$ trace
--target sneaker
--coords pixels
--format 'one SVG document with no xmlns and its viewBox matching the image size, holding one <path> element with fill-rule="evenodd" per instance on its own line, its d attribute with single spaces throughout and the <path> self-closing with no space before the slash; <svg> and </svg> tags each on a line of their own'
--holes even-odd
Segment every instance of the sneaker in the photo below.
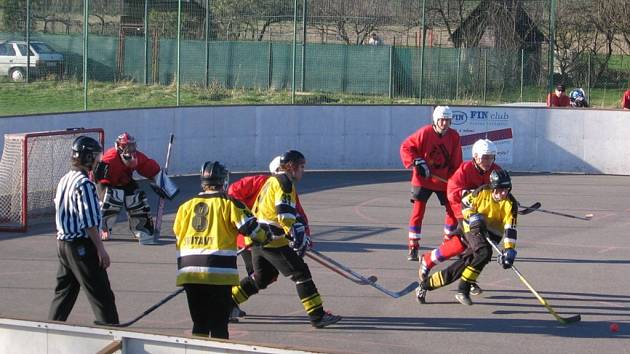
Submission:
<svg viewBox="0 0 630 354">
<path fill-rule="evenodd" d="M 427 289 L 423 286 L 422 282 L 417 288 L 415 292 L 416 292 L 416 299 L 420 304 L 424 304 L 426 303 L 426 299 Z"/>
<path fill-rule="evenodd" d="M 483 293 L 483 289 L 475 282 L 474 282 L 470 284 L 470 295 L 478 296 L 479 295 Z"/>
<path fill-rule="evenodd" d="M 411 248 L 410 250 L 409 248 L 409 253 L 407 259 L 409 261 L 418 261 L 418 249 L 416 248 Z"/>
<path fill-rule="evenodd" d="M 467 305 L 469 306 L 473 304 L 468 294 L 462 292 L 458 292 L 455 296 L 456 300 L 462 304 Z"/>
<path fill-rule="evenodd" d="M 246 312 L 240 309 L 240 307 L 238 305 L 234 304 L 230 314 L 229 322 L 234 323 L 235 323 L 239 322 L 238 318 L 241 318 L 246 316 Z"/>
<path fill-rule="evenodd" d="M 342 319 L 342 317 L 337 315 L 335 315 L 329 312 L 325 312 L 325 313 L 319 320 L 315 321 L 311 321 L 312 326 L 318 328 L 323 328 L 332 324 L 336 323 Z"/>
</svg>

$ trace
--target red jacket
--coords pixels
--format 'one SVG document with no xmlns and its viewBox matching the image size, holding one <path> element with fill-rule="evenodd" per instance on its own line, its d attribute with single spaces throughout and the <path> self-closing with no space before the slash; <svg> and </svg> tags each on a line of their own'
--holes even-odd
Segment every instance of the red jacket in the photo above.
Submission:
<svg viewBox="0 0 630 354">
<path fill-rule="evenodd" d="M 400 148 L 400 155 L 403 165 L 407 168 L 413 167 L 414 159 L 419 157 L 424 159 L 428 164 L 431 174 L 442 178 L 447 179 L 452 175 L 462 162 L 462 153 L 459 134 L 453 129 L 449 129 L 444 136 L 441 136 L 434 131 L 432 125 L 427 125 L 418 130 L 403 141 Z M 446 183 L 433 178 L 421 178 L 414 167 L 411 182 L 413 186 L 419 186 L 436 191 L 446 191 Z"/>
<path fill-rule="evenodd" d="M 268 175 L 255 175 L 253 176 L 246 176 L 231 184 L 228 189 L 228 194 L 238 200 L 242 202 L 250 209 L 252 208 L 260 191 L 260 190 L 270 176 Z M 302 207 L 298 196 L 296 207 L 297 212 L 302 218 L 306 226 L 308 225 L 308 219 Z M 239 234 L 237 240 L 237 244 L 240 249 L 246 246 L 243 238 L 243 235 Z M 306 232 L 310 237 L 310 228 L 306 227 Z"/>
<path fill-rule="evenodd" d="M 547 107 L 569 107 L 570 105 L 570 100 L 569 96 L 563 94 L 559 97 L 553 92 L 548 94 L 547 99 Z"/>
<path fill-rule="evenodd" d="M 626 90 L 628 91 L 625 91 L 622 97 L 621 102 L 621 108 L 624 109 L 630 109 L 630 89 Z"/>
<path fill-rule="evenodd" d="M 146 178 L 152 178 L 160 171 L 160 167 L 156 161 L 147 157 L 147 156 L 139 151 L 136 151 L 137 165 L 135 168 L 130 168 L 123 163 L 122 159 L 115 148 L 110 148 L 103 154 L 102 162 L 107 163 L 108 167 L 108 178 L 105 178 L 98 181 L 98 183 L 119 187 L 129 184 L 132 180 L 133 172 L 136 171 L 142 176 Z"/>
<path fill-rule="evenodd" d="M 448 180 L 447 189 L 447 198 L 456 218 L 459 219 L 463 219 L 461 204 L 463 190 L 468 190 L 475 189 L 480 186 L 489 183 L 489 177 L 492 171 L 501 169 L 501 167 L 493 163 L 488 171 L 484 172 L 480 170 L 472 160 L 471 160 L 463 163 L 459 167 Z"/>
</svg>

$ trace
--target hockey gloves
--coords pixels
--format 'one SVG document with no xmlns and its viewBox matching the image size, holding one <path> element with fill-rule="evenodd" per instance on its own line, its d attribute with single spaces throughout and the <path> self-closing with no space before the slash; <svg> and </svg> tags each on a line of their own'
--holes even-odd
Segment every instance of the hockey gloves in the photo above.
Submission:
<svg viewBox="0 0 630 354">
<path fill-rule="evenodd" d="M 470 227 L 470 232 L 476 235 L 484 235 L 486 231 L 486 227 L 484 218 L 482 214 L 474 213 L 476 214 L 471 214 L 468 219 L 469 229 Z"/>
<path fill-rule="evenodd" d="M 423 178 L 429 178 L 431 175 L 429 167 L 427 163 L 424 159 L 420 158 L 415 158 L 417 159 L 414 159 L 413 165 L 419 175 Z"/>
<path fill-rule="evenodd" d="M 290 233 L 291 241 L 290 239 L 289 246 L 301 257 L 303 257 L 306 251 L 311 248 L 311 244 L 310 237 L 306 233 L 304 224 L 296 222 L 292 227 Z"/>
<path fill-rule="evenodd" d="M 514 262 L 517 252 L 515 249 L 509 248 L 511 249 L 505 249 L 502 253 L 498 255 L 497 260 L 500 265 L 505 269 L 507 269 L 511 268 Z"/>
</svg>

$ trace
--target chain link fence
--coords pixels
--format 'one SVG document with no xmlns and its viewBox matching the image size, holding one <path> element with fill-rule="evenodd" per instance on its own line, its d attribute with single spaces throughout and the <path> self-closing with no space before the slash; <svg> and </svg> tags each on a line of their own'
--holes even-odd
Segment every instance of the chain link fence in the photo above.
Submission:
<svg viewBox="0 0 630 354">
<path fill-rule="evenodd" d="M 594 33 L 586 43 L 578 36 L 597 31 L 592 28 L 572 28 L 573 20 L 562 17 L 569 0 L 174 0 L 0 0 L 0 105 L 10 107 L 4 114 L 91 109 L 238 103 L 446 103 L 484 104 L 527 101 L 544 102 L 546 94 L 556 82 L 584 88 L 590 93 L 609 90 L 609 97 L 618 96 L 626 88 L 630 67 L 627 46 L 621 36 L 613 37 L 613 51 L 609 53 Z M 27 54 L 27 41 L 32 50 Z"/>
</svg>

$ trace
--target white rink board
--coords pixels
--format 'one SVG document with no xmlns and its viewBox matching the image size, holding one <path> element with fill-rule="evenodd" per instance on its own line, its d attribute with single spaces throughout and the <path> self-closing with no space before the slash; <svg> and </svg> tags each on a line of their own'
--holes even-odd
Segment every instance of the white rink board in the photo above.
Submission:
<svg viewBox="0 0 630 354">
<path fill-rule="evenodd" d="M 279 354 L 298 353 L 316 353 L 294 349 L 244 344 L 232 342 L 211 340 L 183 337 L 149 334 L 120 330 L 113 330 L 46 322 L 39 322 L 0 318 L 0 353 L 39 354 L 72 354 L 97 353 L 111 343 L 118 340 L 122 342 L 122 349 L 114 352 L 122 354 L 148 353 L 159 354 L 234 353 L 275 353 Z"/>
<path fill-rule="evenodd" d="M 3 117 L 0 121 L 0 140 L 7 133 L 64 129 L 72 127 L 99 127 L 105 130 L 106 148 L 111 147 L 116 136 L 125 130 L 136 136 L 140 150 L 157 160 L 163 165 L 170 132 L 176 134 L 169 170 L 173 175 L 197 173 L 202 163 L 207 160 L 223 161 L 231 171 L 266 171 L 269 160 L 291 147 L 306 154 L 309 169 L 400 169 L 399 147 L 402 140 L 422 126 L 431 122 L 432 106 L 330 106 L 263 105 L 259 106 L 216 106 L 100 111 L 44 115 Z M 489 131 L 500 134 L 498 162 L 510 170 L 536 172 L 559 172 L 630 175 L 630 161 L 625 156 L 630 147 L 630 111 L 583 109 L 550 109 L 537 107 L 475 106 L 452 106 L 457 115 L 453 126 L 464 136 Z M 470 158 L 470 145 L 463 147 L 465 160 Z"/>
</svg>

